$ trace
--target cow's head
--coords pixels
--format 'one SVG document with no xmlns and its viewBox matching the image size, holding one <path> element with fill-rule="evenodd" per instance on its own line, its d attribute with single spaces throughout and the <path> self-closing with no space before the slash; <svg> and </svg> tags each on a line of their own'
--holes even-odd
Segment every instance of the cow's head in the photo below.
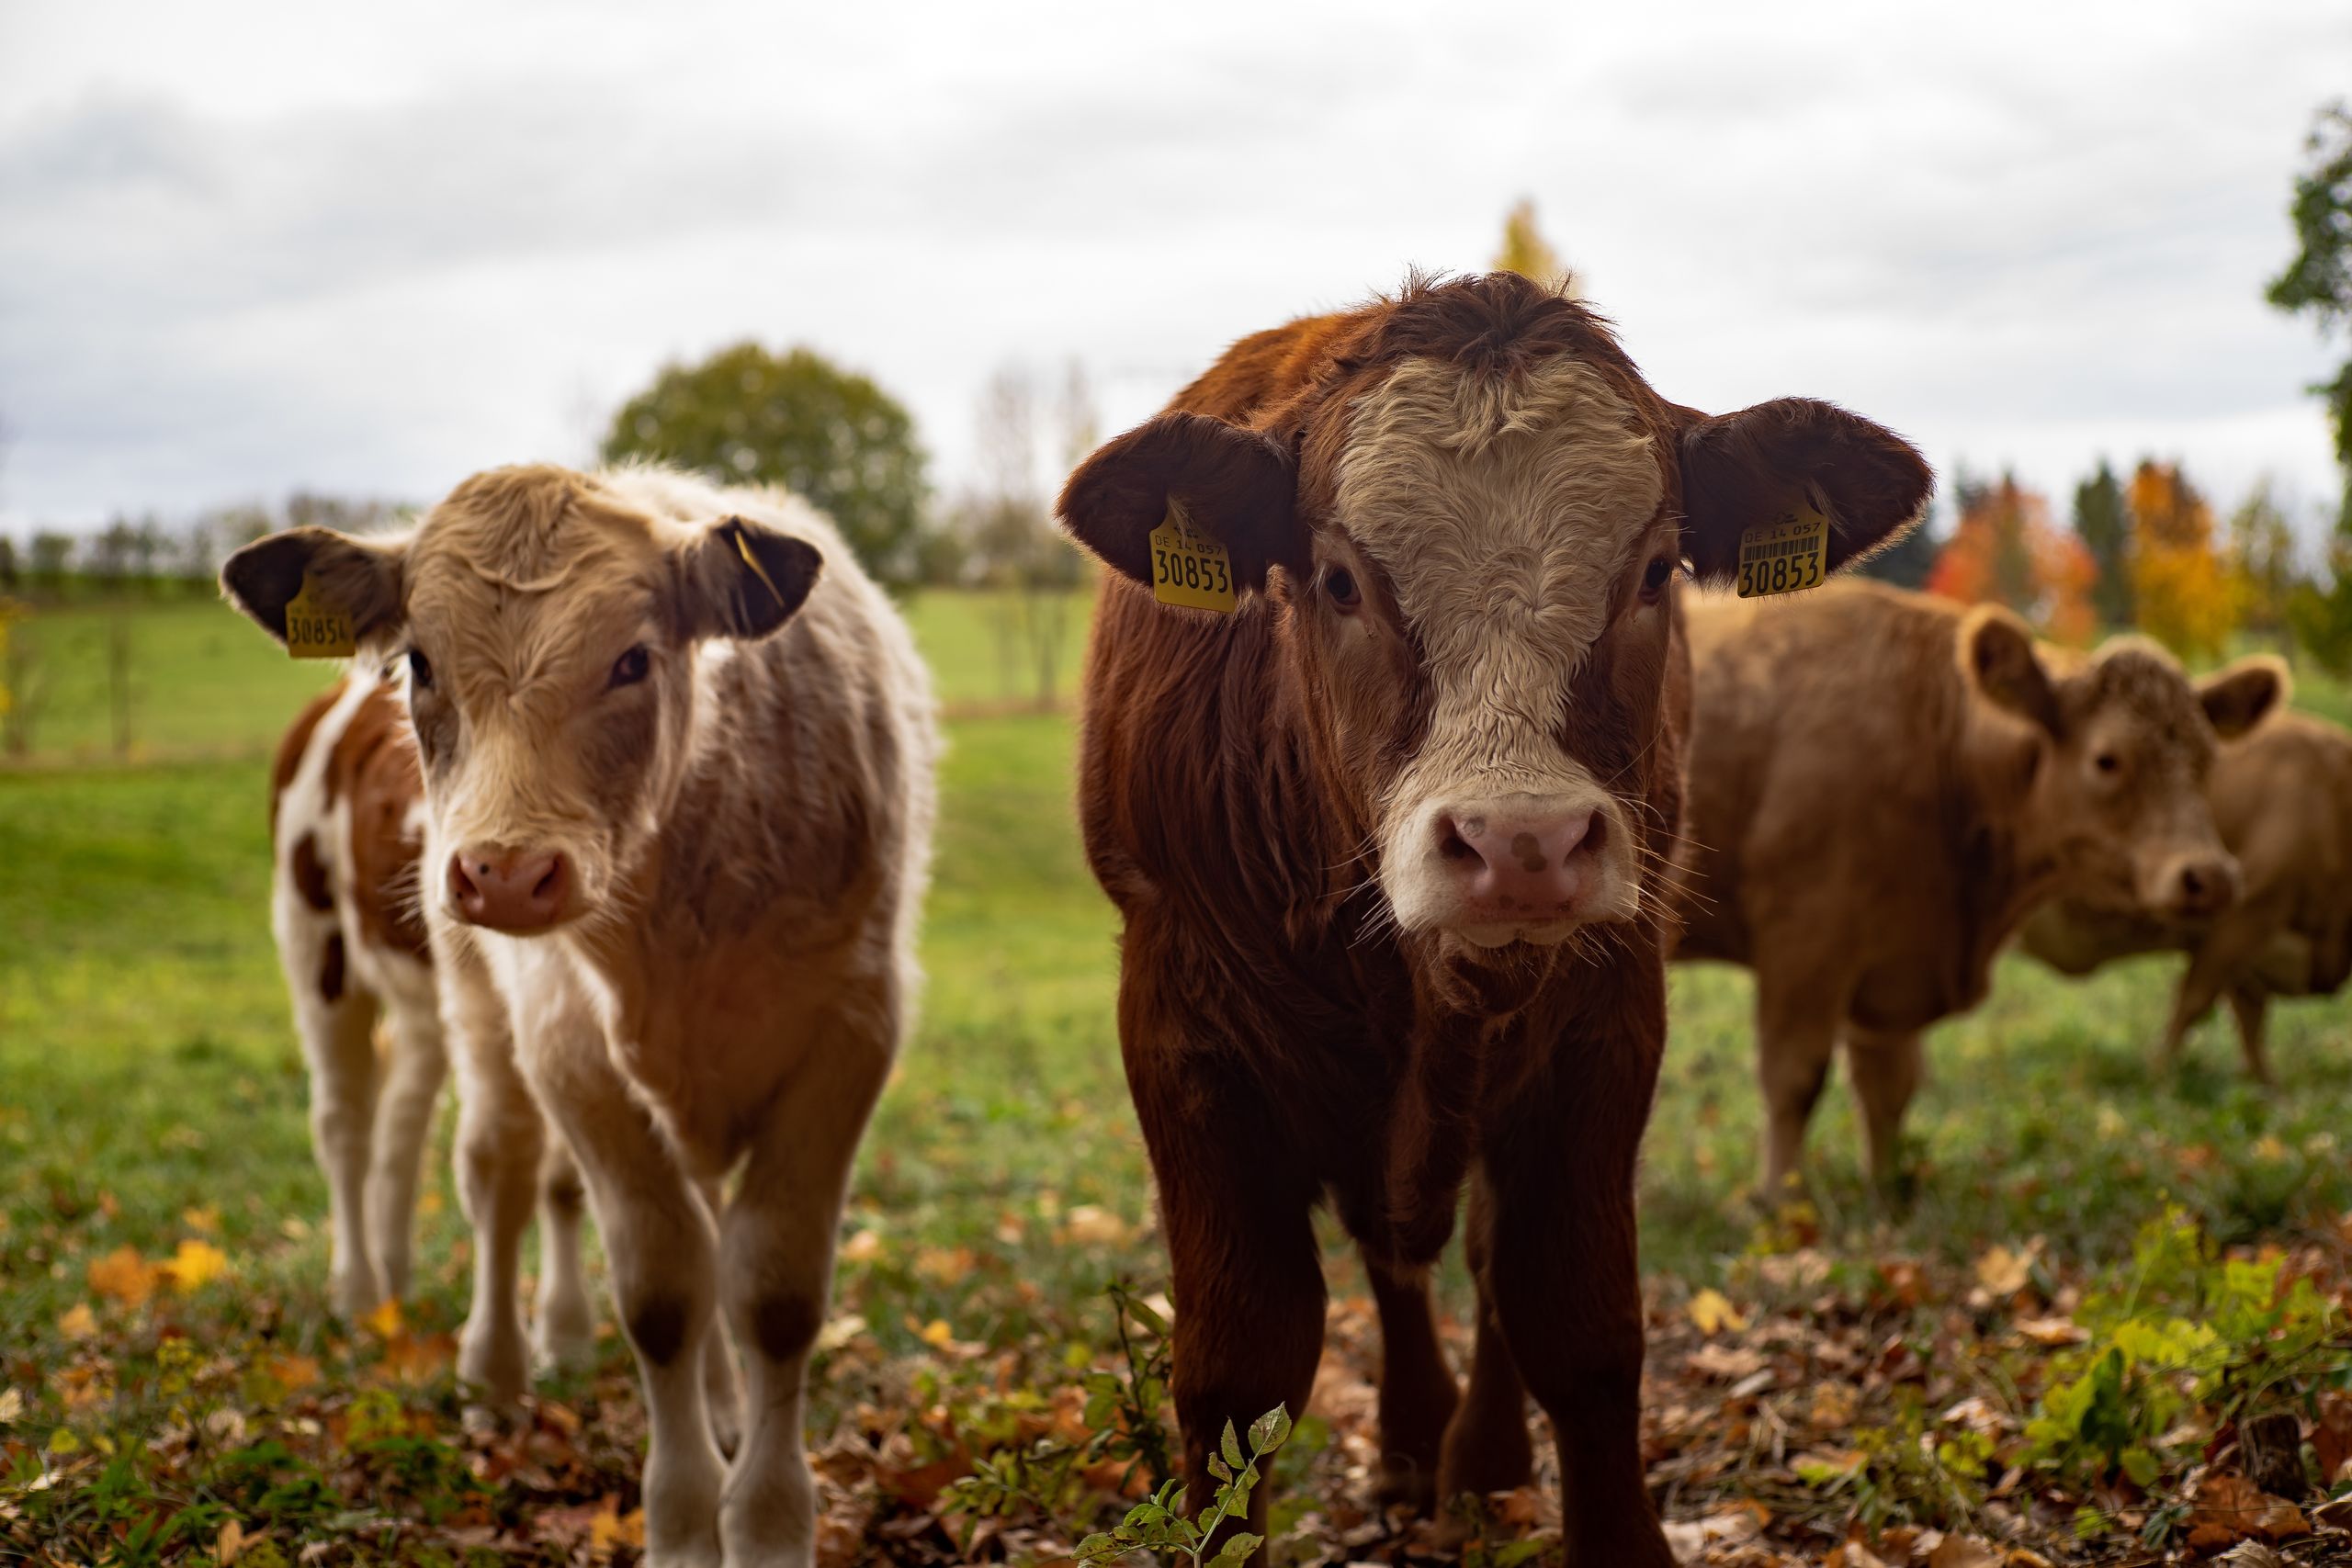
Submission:
<svg viewBox="0 0 2352 1568">
<path fill-rule="evenodd" d="M 1931 473 L 1911 446 L 1880 426 L 1827 404 L 1792 398 L 1712 418 L 1659 399 L 1599 320 L 1578 303 L 1508 274 L 1416 288 L 1322 351 L 1328 361 L 1302 392 L 1239 424 L 1174 412 L 1106 444 L 1072 474 L 1059 502 L 1069 530 L 1118 573 L 1152 581 L 1151 535 L 1172 502 L 1226 547 L 1239 592 L 1273 600 L 1281 643 L 1307 700 L 1328 776 L 1375 859 L 1376 880 L 1401 929 L 1447 936 L 1451 951 L 1558 943 L 1586 924 L 1633 917 L 1656 870 L 1643 863 L 1660 730 L 1678 571 L 1722 581 L 1735 572 L 1742 534 L 1806 504 L 1827 513 L 1831 569 L 1869 551 L 1914 520 L 1930 490 Z"/>
<path fill-rule="evenodd" d="M 2103 909 L 2179 919 L 2209 916 L 2228 906 L 2237 892 L 2238 865 L 2220 839 L 2204 790 L 2217 739 L 2243 734 L 2282 701 L 2288 682 L 2284 666 L 2271 657 L 2252 657 L 2194 684 L 2161 647 L 2137 637 L 2118 637 L 2087 660 L 2039 649 L 2022 624 L 2004 610 L 1980 605 L 1962 621 L 1958 648 L 1964 675 L 1980 697 L 2027 726 L 2028 811 L 2034 837 L 2056 858 L 2059 895 Z"/>
<path fill-rule="evenodd" d="M 806 599 L 822 563 L 814 546 L 735 515 L 686 522 L 650 513 L 589 476 L 541 466 L 492 470 L 464 481 L 408 536 L 360 540 L 321 528 L 300 528 L 254 542 L 225 563 L 222 584 L 239 608 L 283 640 L 288 603 L 303 585 L 352 617 L 361 656 L 398 661 L 423 761 L 427 816 L 425 892 L 459 921 L 518 934 L 602 914 L 614 915 L 614 886 L 649 840 L 682 784 L 695 726 L 727 720 L 696 708 L 696 646 L 709 640 L 762 638 L 779 629 Z"/>
</svg>

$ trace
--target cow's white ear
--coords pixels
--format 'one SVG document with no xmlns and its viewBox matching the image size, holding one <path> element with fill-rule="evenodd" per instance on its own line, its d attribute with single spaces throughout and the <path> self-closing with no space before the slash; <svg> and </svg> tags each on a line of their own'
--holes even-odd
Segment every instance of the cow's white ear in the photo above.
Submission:
<svg viewBox="0 0 2352 1568">
<path fill-rule="evenodd" d="M 1683 548 L 1699 579 L 1722 581 L 1736 570 L 1742 535 L 1802 504 L 1821 509 L 1828 518 L 1827 571 L 1860 560 L 1904 534 L 1919 517 L 1932 489 L 1933 472 L 1917 451 L 1896 434 L 1855 413 L 1815 400 L 1786 397 L 1718 417 L 1680 410 L 1686 421 L 1679 443 L 1684 509 Z"/>
<path fill-rule="evenodd" d="M 2291 677 L 2285 662 L 2273 655 L 2263 654 L 2246 657 L 2197 682 L 2199 699 L 2218 736 L 2232 739 L 2247 732 L 2271 713 L 2285 706 L 2291 692 Z"/>
<path fill-rule="evenodd" d="M 1957 652 L 1965 676 L 1991 703 L 2056 735 L 2064 723 L 2054 685 L 2036 652 L 2030 632 L 2014 614 L 1997 605 L 1984 604 L 1973 607 L 1962 621 Z"/>
<path fill-rule="evenodd" d="M 821 552 L 805 540 L 741 516 L 729 516 L 713 525 L 680 549 L 676 563 L 682 623 L 689 636 L 757 639 L 777 631 L 802 606 L 823 567 Z"/>
<path fill-rule="evenodd" d="M 392 635 L 405 623 L 402 574 L 406 538 L 358 539 L 322 527 L 304 526 L 268 536 L 239 549 L 223 563 L 220 581 L 228 600 L 281 643 L 287 641 L 287 607 L 308 582 L 325 604 L 349 616 L 356 640 L 365 643 Z"/>
</svg>

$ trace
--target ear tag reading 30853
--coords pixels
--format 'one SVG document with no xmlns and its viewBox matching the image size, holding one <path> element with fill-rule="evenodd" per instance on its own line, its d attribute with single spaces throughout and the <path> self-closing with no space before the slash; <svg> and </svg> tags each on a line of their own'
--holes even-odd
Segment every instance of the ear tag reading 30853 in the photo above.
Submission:
<svg viewBox="0 0 2352 1568">
<path fill-rule="evenodd" d="M 286 604 L 286 644 L 289 656 L 295 659 L 348 658 L 356 654 L 356 637 L 350 615 L 324 599 L 312 575 L 305 573 L 300 590 Z"/>
<path fill-rule="evenodd" d="M 1829 519 L 1808 501 L 1781 512 L 1772 521 L 1747 529 L 1742 534 L 1738 559 L 1737 595 L 1743 598 L 1792 592 L 1818 586 L 1826 578 Z"/>
<path fill-rule="evenodd" d="M 1171 495 L 1163 522 L 1150 533 L 1153 593 L 1159 603 L 1231 614 L 1238 604 L 1228 553 L 1219 541 L 1191 525 L 1179 502 Z"/>
</svg>

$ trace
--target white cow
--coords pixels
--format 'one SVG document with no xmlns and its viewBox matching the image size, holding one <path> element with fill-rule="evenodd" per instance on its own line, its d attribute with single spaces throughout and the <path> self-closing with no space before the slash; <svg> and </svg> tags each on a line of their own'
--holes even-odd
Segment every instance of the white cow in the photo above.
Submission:
<svg viewBox="0 0 2352 1568">
<path fill-rule="evenodd" d="M 575 1155 L 610 1258 L 614 1298 L 644 1378 L 652 1435 L 644 1488 L 650 1555 L 656 1563 L 807 1563 L 811 1555 L 815 1495 L 801 1442 L 806 1358 L 825 1314 L 836 1228 L 855 1146 L 909 1022 L 917 978 L 911 941 L 930 852 L 937 739 L 927 677 L 903 626 L 822 517 L 777 492 L 723 490 L 659 468 L 571 472 L 543 466 L 491 470 L 464 482 L 409 535 L 383 541 L 298 528 L 239 551 L 222 575 L 239 606 L 282 638 L 289 601 L 348 617 L 364 658 L 398 658 L 423 773 L 424 910 L 446 983 L 478 963 L 490 986 L 458 985 L 443 1008 L 461 1038 L 461 1182 L 486 1262 L 460 1370 L 504 1392 L 519 1386 L 523 1361 L 511 1258 L 537 1196 L 542 1108 Z M 718 1333 L 722 1309 L 749 1380 L 747 1412 L 730 1469 L 733 1377 Z"/>
</svg>

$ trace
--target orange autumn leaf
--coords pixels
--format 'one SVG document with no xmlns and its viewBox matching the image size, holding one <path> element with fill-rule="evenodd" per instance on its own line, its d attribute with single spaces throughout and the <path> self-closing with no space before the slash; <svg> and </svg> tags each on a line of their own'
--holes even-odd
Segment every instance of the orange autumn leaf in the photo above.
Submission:
<svg viewBox="0 0 2352 1568">
<path fill-rule="evenodd" d="M 135 1308 L 146 1303 L 153 1293 L 159 1270 L 127 1244 L 100 1258 L 93 1259 L 87 1267 L 87 1280 L 93 1291 L 127 1307 Z"/>
<path fill-rule="evenodd" d="M 362 1319 L 362 1325 L 380 1338 L 390 1341 L 404 1334 L 405 1323 L 399 1301 L 395 1298 L 387 1298 Z"/>
<path fill-rule="evenodd" d="M 57 1323 L 58 1329 L 66 1338 L 75 1340 L 88 1340 L 99 1332 L 96 1315 L 87 1303 L 77 1303 L 60 1316 Z"/>
</svg>

